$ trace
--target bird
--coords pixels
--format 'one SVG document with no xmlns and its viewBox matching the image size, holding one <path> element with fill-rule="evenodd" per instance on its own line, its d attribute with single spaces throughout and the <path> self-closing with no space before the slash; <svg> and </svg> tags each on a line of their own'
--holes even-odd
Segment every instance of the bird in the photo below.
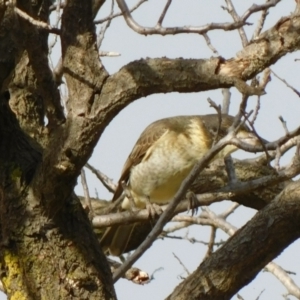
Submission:
<svg viewBox="0 0 300 300">
<path fill-rule="evenodd" d="M 227 134 L 227 130 L 234 123 L 235 117 L 225 114 L 209 114 L 207 115 L 198 115 L 178 116 L 166 118 L 156 121 L 149 125 L 141 134 L 128 157 L 125 163 L 115 192 L 112 201 L 116 201 L 124 192 L 124 184 L 129 192 L 130 198 L 126 195 L 120 206 L 122 211 L 127 210 L 131 210 L 133 203 L 136 208 L 142 209 L 147 208 L 151 211 L 153 205 L 162 205 L 170 202 L 180 187 L 182 182 L 190 172 L 195 164 L 211 149 L 214 143 L 218 141 Z M 119 256 L 128 251 L 127 246 L 136 224 L 115 225 L 107 228 L 102 237 L 100 243 L 104 251 L 110 255 Z M 236 137 L 248 144 L 259 146 L 263 141 L 243 123 L 238 129 Z M 237 147 L 233 145 L 227 145 L 212 159 L 223 158 L 235 151 Z"/>
</svg>

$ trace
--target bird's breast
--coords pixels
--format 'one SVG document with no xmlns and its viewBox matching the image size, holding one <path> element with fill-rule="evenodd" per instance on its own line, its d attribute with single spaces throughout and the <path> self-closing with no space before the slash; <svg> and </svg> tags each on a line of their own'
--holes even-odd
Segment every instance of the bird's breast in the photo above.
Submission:
<svg viewBox="0 0 300 300">
<path fill-rule="evenodd" d="M 133 167 L 130 174 L 129 185 L 130 188 L 137 206 L 143 207 L 145 201 L 143 199 L 146 195 L 151 202 L 161 204 L 165 203 L 171 200 L 178 190 L 182 182 L 189 173 L 196 162 L 207 152 L 208 148 L 206 141 L 199 139 L 194 139 L 190 136 L 186 134 L 176 134 L 173 132 L 168 132 L 149 148 L 143 160 L 137 165 Z"/>
</svg>

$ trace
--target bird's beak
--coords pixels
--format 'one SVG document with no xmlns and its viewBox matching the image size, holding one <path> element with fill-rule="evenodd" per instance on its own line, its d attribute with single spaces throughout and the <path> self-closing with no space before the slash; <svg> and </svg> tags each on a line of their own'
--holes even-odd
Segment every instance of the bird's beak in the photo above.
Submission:
<svg viewBox="0 0 300 300">
<path fill-rule="evenodd" d="M 255 133 L 251 132 L 247 132 L 243 131 L 244 132 L 239 132 L 237 135 L 237 137 L 241 139 L 241 141 L 253 146 L 261 146 L 263 144 L 267 144 L 268 142 L 268 141 L 262 138 L 257 136 Z"/>
</svg>

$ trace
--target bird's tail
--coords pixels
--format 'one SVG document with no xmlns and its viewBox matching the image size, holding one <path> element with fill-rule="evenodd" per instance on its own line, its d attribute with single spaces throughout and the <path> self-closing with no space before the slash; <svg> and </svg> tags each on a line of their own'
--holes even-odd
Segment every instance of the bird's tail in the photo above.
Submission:
<svg viewBox="0 0 300 300">
<path fill-rule="evenodd" d="M 107 228 L 102 237 L 100 243 L 104 252 L 108 252 L 108 254 L 115 256 L 119 256 L 123 254 L 125 252 L 135 226 L 135 224 L 130 224 L 126 225 L 117 225 Z"/>
</svg>

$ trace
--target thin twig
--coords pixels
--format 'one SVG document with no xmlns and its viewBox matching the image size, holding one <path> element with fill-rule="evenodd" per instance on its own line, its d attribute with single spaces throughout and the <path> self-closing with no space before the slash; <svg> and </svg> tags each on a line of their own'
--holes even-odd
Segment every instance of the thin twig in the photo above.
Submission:
<svg viewBox="0 0 300 300">
<path fill-rule="evenodd" d="M 121 11 L 120 13 L 113 14 L 112 16 L 108 16 L 104 18 L 99 20 L 95 20 L 94 23 L 95 25 L 100 24 L 105 22 L 109 20 L 111 20 L 117 17 L 122 16 L 122 15 Z M 142 5 L 140 4 L 142 4 L 148 1 L 149 0 L 141 0 L 129 10 L 131 11 L 129 12 L 133 12 L 134 11 Z"/>
<path fill-rule="evenodd" d="M 184 240 L 189 242 L 193 244 L 197 243 L 202 244 L 206 246 L 208 246 L 209 242 L 203 241 L 196 239 L 193 237 L 183 236 L 185 237 L 179 236 L 173 236 L 165 234 L 164 235 L 165 230 L 164 230 L 161 236 L 163 238 L 173 239 L 180 240 Z M 221 242 L 214 242 L 214 246 L 218 247 L 223 246 L 225 242 L 223 241 L 219 241 Z M 188 223 L 186 222 L 178 222 L 178 224 L 183 223 Z M 191 225 L 193 225 L 192 223 Z"/>
<path fill-rule="evenodd" d="M 280 171 L 276 174 L 269 175 L 246 182 L 238 182 L 229 186 L 226 186 L 211 193 L 205 193 L 197 196 L 198 206 L 207 205 L 226 199 L 230 199 L 238 195 L 249 192 L 261 187 L 281 182 L 292 178 L 299 173 L 300 166 L 292 163 L 288 167 Z M 149 219 L 149 212 L 146 208 L 135 212 L 126 211 L 124 212 L 94 217 L 93 222 L 93 226 L 96 228 L 100 228 L 127 223 L 132 223 Z M 188 201 L 181 201 L 180 206 L 174 210 L 173 215 L 187 210 L 189 204 Z M 161 206 L 162 211 L 166 211 L 169 205 Z M 193 218 L 186 218 L 186 222 L 192 222 Z M 171 220 L 177 221 L 176 216 Z M 161 232 L 159 231 L 157 235 Z M 169 214 L 170 208 L 168 212 Z"/>
<path fill-rule="evenodd" d="M 282 156 L 282 154 L 280 150 L 280 148 L 279 146 L 276 150 L 276 155 L 274 161 L 274 169 L 278 172 L 280 169 L 280 160 Z"/>
<path fill-rule="evenodd" d="M 255 300 L 259 300 L 260 297 L 265 290 L 264 288 L 259 294 Z"/>
<path fill-rule="evenodd" d="M 5 3 L 8 5 L 12 5 L 15 12 L 17 14 L 22 18 L 26 20 L 30 23 L 37 27 L 45 30 L 51 33 L 55 34 L 60 35 L 60 29 L 51 27 L 50 25 L 42 21 L 36 20 L 23 11 L 21 10 L 17 7 L 13 5 L 11 1 Z"/>
<path fill-rule="evenodd" d="M 134 20 L 128 7 L 124 0 L 116 0 L 128 26 L 135 31 L 140 34 L 147 35 L 154 34 L 167 35 L 172 34 L 172 35 L 176 34 L 185 33 L 196 33 L 201 34 L 206 33 L 211 30 L 215 30 L 219 29 L 226 30 L 234 30 L 242 27 L 246 25 L 250 25 L 250 23 L 247 23 L 246 20 L 250 15 L 245 18 L 237 22 L 229 23 L 211 23 L 203 26 L 197 27 L 192 26 L 174 27 L 160 27 L 156 26 L 152 27 L 145 27 L 140 25 Z"/>
<path fill-rule="evenodd" d="M 204 259 L 205 259 L 210 256 L 213 252 L 213 248 L 215 244 L 216 234 L 216 227 L 212 226 L 211 225 L 211 230 L 210 239 L 208 245 L 207 251 L 204 257 Z"/>
<path fill-rule="evenodd" d="M 237 299 L 240 300 L 246 300 L 239 294 L 237 294 Z"/>
<path fill-rule="evenodd" d="M 241 28 L 246 25 L 251 25 L 246 20 L 254 13 L 260 11 L 272 6 L 274 6 L 281 0 L 273 0 L 266 4 L 258 5 L 252 5 L 243 15 L 239 20 L 232 23 L 212 23 L 202 26 L 197 27 L 193 26 L 173 27 L 164 27 L 160 26 L 146 27 L 140 25 L 134 20 L 128 7 L 124 0 L 116 0 L 121 11 L 128 26 L 135 31 L 140 34 L 147 35 L 154 34 L 167 35 L 171 34 L 171 35 L 183 33 L 195 33 L 202 34 L 206 33 L 211 30 L 235 30 Z"/>
<path fill-rule="evenodd" d="M 267 85 L 271 80 L 271 75 L 270 77 L 271 71 L 271 69 L 270 68 L 266 68 L 263 73 L 262 79 L 260 80 L 259 85 L 262 89 L 265 89 Z"/>
<path fill-rule="evenodd" d="M 111 10 L 108 21 L 106 23 L 101 29 L 97 37 L 97 45 L 98 49 L 100 48 L 104 38 L 105 34 L 111 23 L 112 18 L 114 11 L 114 0 L 112 0 L 111 3 Z"/>
<path fill-rule="evenodd" d="M 271 0 L 266 3 L 260 5 L 254 4 L 243 14 L 241 18 L 242 20 L 250 18 L 249 17 L 249 16 L 256 12 L 271 8 L 272 7 L 276 6 L 281 0 Z"/>
<path fill-rule="evenodd" d="M 160 27 L 161 27 L 163 21 L 169 8 L 171 4 L 172 0 L 167 0 L 167 2 L 161 14 L 157 23 L 157 26 Z"/>
<path fill-rule="evenodd" d="M 219 213 L 219 217 L 224 219 L 226 220 L 230 214 L 231 215 L 240 205 L 239 203 L 235 203 L 226 210 L 220 214 Z"/>
<path fill-rule="evenodd" d="M 210 49 L 211 49 L 214 54 L 219 55 L 218 51 L 216 49 L 212 44 L 210 39 L 207 33 L 205 33 L 201 35 L 204 37 L 204 38 L 209 48 Z"/>
<path fill-rule="evenodd" d="M 277 152 L 277 148 L 279 148 L 282 155 L 288 151 L 293 147 L 297 145 L 299 140 L 300 140 L 300 136 L 291 138 L 283 144 L 280 147 L 279 145 L 272 151 L 268 151 L 269 158 L 267 159 L 271 159 L 271 161 L 276 158 Z M 266 155 L 264 154 L 253 159 L 247 160 L 250 161 L 254 164 L 262 164 L 266 163 Z"/>
<path fill-rule="evenodd" d="M 227 5 L 227 10 L 232 17 L 235 22 L 237 22 L 241 20 L 241 19 L 237 13 L 233 4 L 231 0 L 225 0 L 225 1 Z M 248 40 L 246 34 L 246 33 L 243 27 L 239 28 L 238 30 L 242 43 L 243 47 L 246 47 L 248 44 Z"/>
<path fill-rule="evenodd" d="M 102 57 L 116 57 L 121 55 L 120 53 L 112 51 L 99 51 L 99 56 Z"/>
<path fill-rule="evenodd" d="M 89 169 L 92 173 L 94 173 L 96 176 L 104 186 L 109 192 L 114 193 L 116 190 L 116 184 L 106 175 L 99 170 L 98 170 L 88 163 L 86 163 L 85 167 Z"/>
<path fill-rule="evenodd" d="M 228 178 L 229 184 L 237 182 L 237 179 L 235 170 L 233 162 L 231 155 L 224 157 L 224 159 L 225 167 Z"/>
<path fill-rule="evenodd" d="M 93 206 L 92 208 L 92 206 L 91 199 L 89 193 L 89 191 L 87 183 L 84 169 L 82 169 L 81 172 L 81 181 L 83 189 L 85 199 L 86 203 L 86 205 L 89 209 L 89 215 L 92 220 L 94 216 Z"/>
<path fill-rule="evenodd" d="M 252 130 L 252 131 L 258 139 L 259 140 L 261 145 L 264 150 L 265 153 L 268 160 L 269 161 L 271 161 L 271 159 L 267 150 L 267 148 L 265 144 L 265 140 L 264 140 L 260 137 L 256 131 L 256 130 L 252 122 L 250 122 L 249 118 L 250 117 L 245 114 L 244 115 L 245 119 L 247 120 Z"/>
<path fill-rule="evenodd" d="M 258 22 L 257 23 L 256 29 L 255 29 L 251 40 L 253 40 L 257 38 L 260 34 L 263 28 L 266 18 L 268 14 L 268 9 L 263 9 L 265 10 L 262 10 L 261 16 Z M 266 0 L 266 3 L 270 1 L 268 0 Z"/>
<path fill-rule="evenodd" d="M 254 110 L 253 116 L 251 122 L 251 124 L 254 124 L 258 116 L 259 111 L 261 106 L 260 105 L 260 97 L 262 96 L 257 96 L 257 103 Z"/>
<path fill-rule="evenodd" d="M 193 224 L 186 222 L 181 222 L 179 223 L 175 223 L 174 225 L 170 226 L 169 227 L 164 229 L 162 233 L 163 237 L 164 236 L 168 234 L 173 233 L 184 228 L 186 228 L 190 226 L 191 225 Z"/>
<path fill-rule="evenodd" d="M 274 75 L 276 77 L 281 81 L 289 88 L 294 92 L 296 93 L 299 98 L 300 96 L 300 92 L 292 86 L 291 85 L 287 83 L 287 81 L 280 77 L 272 70 L 271 71 Z"/>
<path fill-rule="evenodd" d="M 286 121 L 284 120 L 282 116 L 279 116 L 279 120 L 280 120 L 283 127 L 286 135 L 289 135 L 289 130 L 288 130 Z"/>
<path fill-rule="evenodd" d="M 222 105 L 222 114 L 229 114 L 230 101 L 231 95 L 230 90 L 226 88 L 222 89 L 223 100 Z"/>
<path fill-rule="evenodd" d="M 220 105 L 218 105 L 210 98 L 208 98 L 207 101 L 209 102 L 210 106 L 214 108 L 217 112 L 218 116 L 218 126 L 217 131 L 214 137 L 214 139 L 212 145 L 215 145 L 217 143 L 220 133 L 221 126 L 222 120 L 222 114 Z"/>
<path fill-rule="evenodd" d="M 190 275 L 190 273 L 186 266 L 185 266 L 178 256 L 173 252 L 172 251 L 173 256 L 177 259 L 180 264 L 184 269 L 187 274 Z"/>
</svg>

